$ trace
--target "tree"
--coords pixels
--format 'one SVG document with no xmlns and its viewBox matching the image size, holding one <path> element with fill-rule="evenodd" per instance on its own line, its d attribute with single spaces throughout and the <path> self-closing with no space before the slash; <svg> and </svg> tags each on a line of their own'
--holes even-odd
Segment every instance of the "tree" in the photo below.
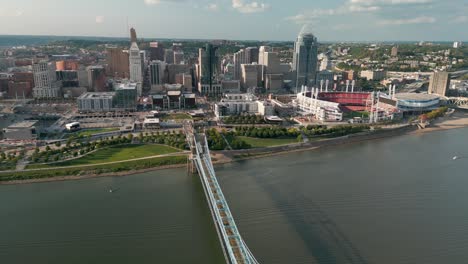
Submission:
<svg viewBox="0 0 468 264">
<path fill-rule="evenodd" d="M 301 143 L 305 141 L 304 140 L 302 134 L 301 134 L 297 137 L 297 141 Z"/>
</svg>

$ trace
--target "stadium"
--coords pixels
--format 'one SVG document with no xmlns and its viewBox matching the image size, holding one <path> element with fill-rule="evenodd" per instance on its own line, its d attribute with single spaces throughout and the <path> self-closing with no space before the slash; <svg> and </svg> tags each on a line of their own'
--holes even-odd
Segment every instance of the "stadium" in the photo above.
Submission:
<svg viewBox="0 0 468 264">
<path fill-rule="evenodd" d="M 370 99 L 371 93 L 361 92 L 355 92 L 351 93 L 343 92 L 322 92 L 317 95 L 319 100 L 327 101 L 337 103 L 340 105 L 340 109 L 344 112 L 360 112 L 368 110 L 367 105 Z"/>
<path fill-rule="evenodd" d="M 440 105 L 440 100 L 441 102 L 440 96 L 432 94 L 405 93 L 401 93 L 394 95 L 398 102 L 398 107 L 402 112 L 409 113 L 413 112 L 414 113 L 431 111 L 437 109 Z"/>
</svg>

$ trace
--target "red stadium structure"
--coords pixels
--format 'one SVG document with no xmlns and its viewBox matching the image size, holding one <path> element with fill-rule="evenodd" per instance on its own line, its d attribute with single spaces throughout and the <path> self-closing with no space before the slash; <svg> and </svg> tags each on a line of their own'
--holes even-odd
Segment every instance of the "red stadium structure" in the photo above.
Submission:
<svg viewBox="0 0 468 264">
<path fill-rule="evenodd" d="M 372 93 L 360 92 L 347 93 L 345 92 L 322 92 L 318 94 L 318 99 L 321 100 L 333 102 L 340 104 L 340 108 L 343 112 L 360 111 L 366 111 L 366 106 Z"/>
</svg>

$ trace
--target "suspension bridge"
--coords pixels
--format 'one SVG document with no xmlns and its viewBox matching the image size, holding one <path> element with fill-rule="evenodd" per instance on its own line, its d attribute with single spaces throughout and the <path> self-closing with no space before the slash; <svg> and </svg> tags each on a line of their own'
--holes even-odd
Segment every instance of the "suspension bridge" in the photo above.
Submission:
<svg viewBox="0 0 468 264">
<path fill-rule="evenodd" d="M 258 262 L 243 240 L 234 220 L 233 216 L 230 210 L 226 199 L 218 182 L 212 162 L 209 148 L 205 132 L 197 133 L 191 122 L 185 122 L 184 128 L 186 139 L 191 151 L 190 158 L 190 170 L 194 173 L 198 173 L 202 183 L 209 207 L 211 212 L 227 264 L 257 264 Z"/>
</svg>

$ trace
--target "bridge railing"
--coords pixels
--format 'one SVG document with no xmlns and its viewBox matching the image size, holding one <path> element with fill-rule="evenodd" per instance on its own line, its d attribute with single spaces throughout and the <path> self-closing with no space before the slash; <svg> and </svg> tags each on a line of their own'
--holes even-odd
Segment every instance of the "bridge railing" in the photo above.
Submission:
<svg viewBox="0 0 468 264">
<path fill-rule="evenodd" d="M 199 134 L 195 133 L 193 126 L 189 123 L 185 123 L 184 128 L 189 146 L 192 150 L 192 161 L 197 169 L 203 184 L 209 205 L 220 236 L 228 263 L 235 264 L 257 264 L 258 262 L 253 255 L 245 243 L 240 234 L 221 188 L 217 180 L 215 171 L 211 159 L 211 155 L 205 133 Z"/>
</svg>

